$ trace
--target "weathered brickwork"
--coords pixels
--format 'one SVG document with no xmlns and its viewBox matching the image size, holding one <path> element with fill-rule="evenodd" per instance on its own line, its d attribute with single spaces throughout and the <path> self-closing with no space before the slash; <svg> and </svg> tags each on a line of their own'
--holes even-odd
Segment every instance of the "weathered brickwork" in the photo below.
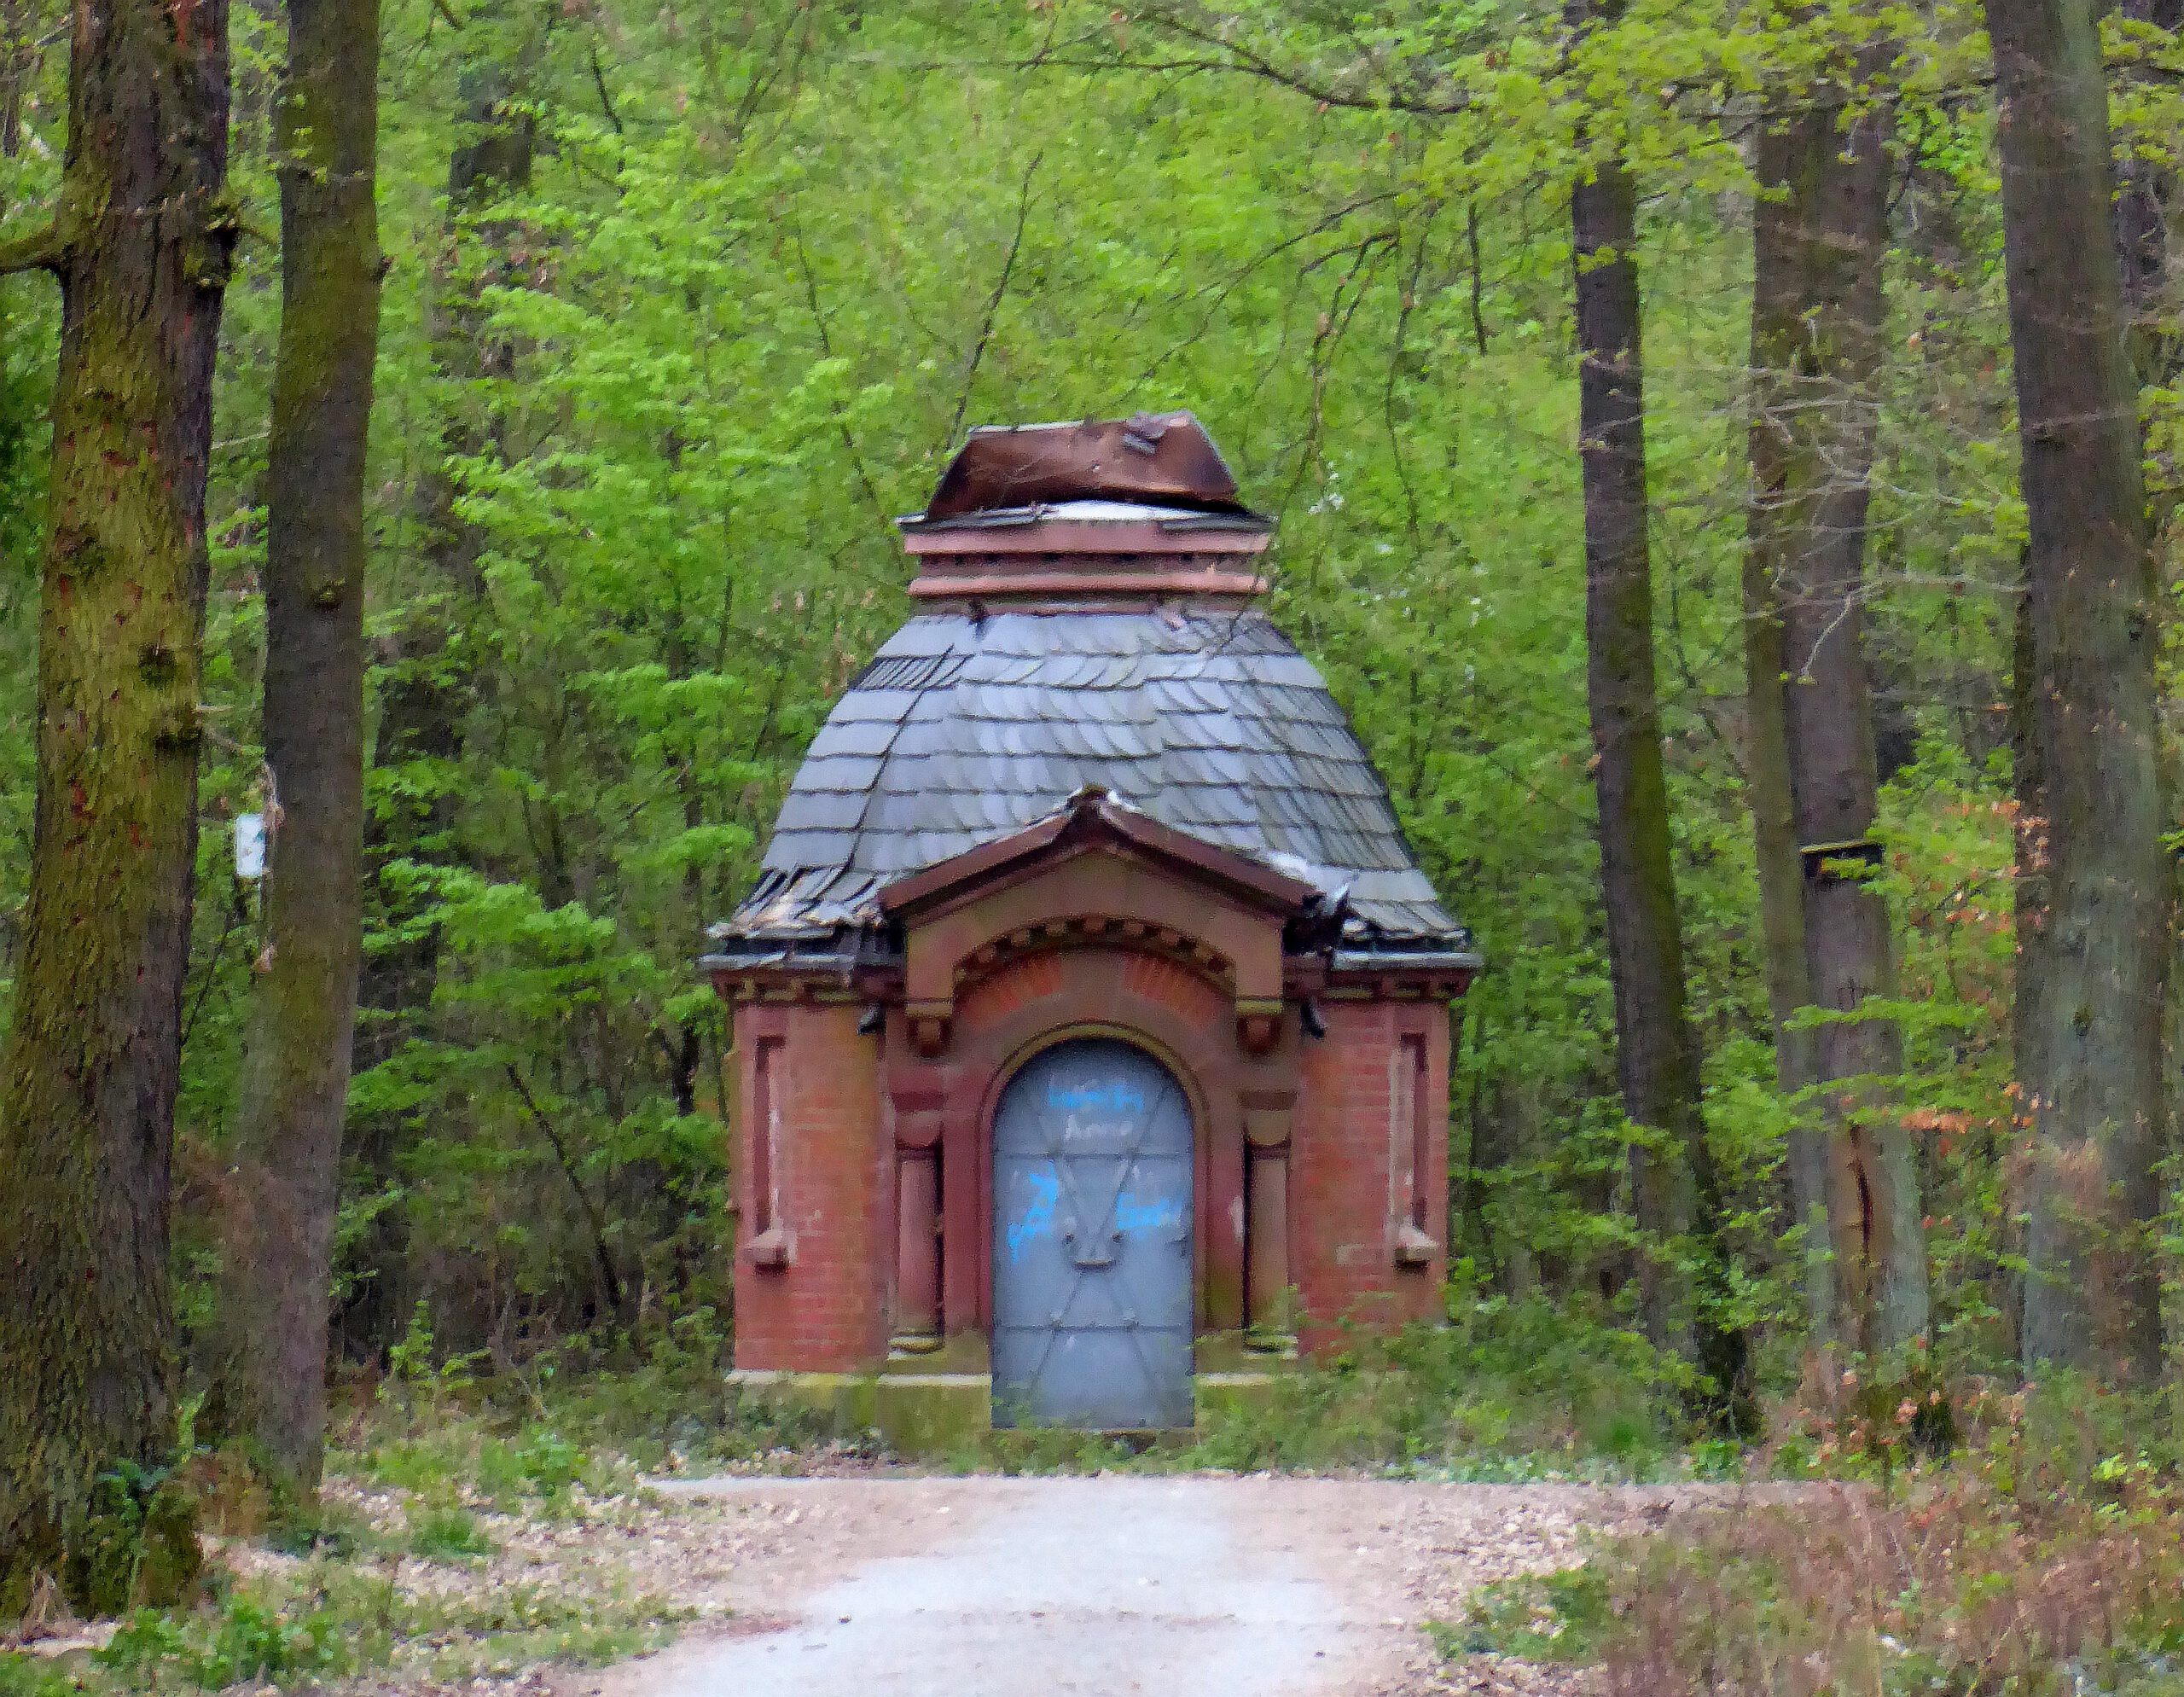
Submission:
<svg viewBox="0 0 2184 1697">
<path fill-rule="evenodd" d="M 735 1128 L 737 1202 L 746 1255 L 738 1257 L 735 1306 L 735 1355 L 739 1368 L 853 1372 L 885 1351 L 884 1288 L 890 1243 L 884 1207 L 885 1152 L 880 1148 L 879 1043 L 857 1031 L 861 1009 L 854 1004 L 748 1005 L 736 1010 L 735 1033 L 744 1107 Z M 764 1225 L 780 1229 L 785 1262 L 776 1268 L 750 1264 L 747 1247 Z M 761 1095 L 771 1096 L 771 1149 L 758 1159 L 752 1141 L 763 1134 Z M 755 1074 L 760 1047 L 777 1043 L 763 1094 Z M 770 1168 L 770 1197 L 756 1194 L 754 1178 Z"/>
<path fill-rule="evenodd" d="M 1324 1350 L 1339 1342 L 1339 1322 L 1396 1323 L 1434 1314 L 1445 1266 L 1448 1014 L 1438 1003 L 1330 1000 L 1323 1007 L 1327 1036 L 1304 1046 L 1292 1159 L 1292 1276 L 1298 1287 L 1305 1322 L 1302 1340 L 1308 1350 Z M 1434 1248 L 1421 1264 L 1399 1264 L 1397 1233 L 1407 1218 L 1421 1221 Z M 1422 1063 L 1423 1077 L 1406 1085 L 1404 1072 Z"/>
</svg>

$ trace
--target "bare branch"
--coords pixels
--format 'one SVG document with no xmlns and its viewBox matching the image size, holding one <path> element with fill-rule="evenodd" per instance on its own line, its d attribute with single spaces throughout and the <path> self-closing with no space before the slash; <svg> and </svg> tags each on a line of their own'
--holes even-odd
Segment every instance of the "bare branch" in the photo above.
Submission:
<svg viewBox="0 0 2184 1697">
<path fill-rule="evenodd" d="M 604 1221 L 599 1210 L 583 1185 L 566 1142 L 554 1123 L 545 1115 L 514 1063 L 504 1062 L 504 1071 L 529 1119 L 547 1139 L 577 1200 L 590 1231 L 595 1260 L 607 1300 L 619 1314 L 625 1305 L 624 1288 L 607 1247 Z"/>
<path fill-rule="evenodd" d="M 996 321 L 1019 256 L 1027 223 L 1034 177 L 1044 155 L 1035 155 L 1026 169 L 1020 189 L 1015 225 L 1004 263 L 983 316 L 978 338 L 967 361 L 948 439 L 952 447 L 961 433 L 978 372 L 990 340 Z"/>
</svg>

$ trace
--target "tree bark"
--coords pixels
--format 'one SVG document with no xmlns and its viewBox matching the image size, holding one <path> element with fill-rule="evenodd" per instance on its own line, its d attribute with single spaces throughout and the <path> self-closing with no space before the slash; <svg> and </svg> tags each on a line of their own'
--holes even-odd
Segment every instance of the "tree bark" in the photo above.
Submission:
<svg viewBox="0 0 2184 1697">
<path fill-rule="evenodd" d="M 1865 875 L 1876 866 L 1877 764 L 1862 641 L 1863 559 L 1875 431 L 1887 238 L 1885 114 L 1873 109 L 1845 127 L 1844 97 L 1822 87 L 1759 138 L 1751 358 L 1759 396 L 1751 434 L 1753 489 L 1748 563 L 1775 617 L 1754 621 L 1759 643 L 1779 642 L 1781 722 L 1799 893 L 1805 985 L 1811 1004 L 1839 1016 L 1896 991 L 1893 941 L 1886 903 Z M 1901 1072 L 1901 1033 L 1891 1019 L 1834 1020 L 1816 1026 L 1804 1053 L 1815 1082 L 1844 1084 L 1823 1100 L 1824 1144 L 1816 1153 L 1806 1131 L 1791 1154 L 1802 1218 L 1825 1218 L 1833 1268 L 1816 1334 L 1867 1351 L 1903 1346 L 1927 1328 L 1928 1286 L 1914 1150 L 1899 1120 L 1876 1101 L 1870 1081 Z M 1787 882 L 1777 823 L 1763 875 Z"/>
<path fill-rule="evenodd" d="M 391 864 L 438 855 L 456 819 L 453 769 L 462 758 L 478 685 L 468 629 L 483 590 L 478 569 L 484 538 L 457 511 L 454 462 L 477 453 L 485 438 L 457 409 L 442 427 L 442 458 L 424 477 L 416 499 L 427 578 L 380 659 L 378 724 L 371 768 L 391 782 L 364 822 L 364 869 L 375 927 L 404 933 L 363 959 L 352 1065 L 361 1072 L 390 1058 L 411 1036 L 436 985 L 439 938 L 414 891 L 386 874 Z M 465 74 L 461 138 L 449 158 L 450 210 L 456 218 L 529 181 L 537 137 L 531 116 L 512 108 L 514 78 L 491 66 Z M 369 1263 L 336 1326 L 351 1353 L 375 1353 L 400 1337 L 411 1310 L 406 1223 L 398 1204 L 377 1214 L 360 1251 Z M 481 349 L 475 307 L 453 296 L 454 284 L 444 268 L 436 276 L 429 318 L 433 366 L 450 390 L 481 375 L 506 374 L 506 349 Z M 388 1115 L 359 1117 L 349 1128 L 350 1151 L 359 1165 L 382 1184 L 393 1185 L 403 1127 Z"/>
<path fill-rule="evenodd" d="M 2050 1086 L 2035 1104 L 2023 1350 L 2028 1369 L 2046 1362 L 2150 1379 L 2159 1371 L 2158 1286 L 2150 1230 L 2159 1201 L 2154 1163 L 2162 1141 L 2161 1033 L 2167 973 L 2171 869 L 2160 837 L 2167 817 L 2157 742 L 2158 588 L 2142 474 L 2136 394 L 2111 219 L 2112 165 L 2097 19 L 2089 0 L 1986 0 L 1998 86 L 2005 258 L 2030 543 L 2027 571 L 2036 722 L 2048 794 L 2049 921 L 2044 948 L 2049 976 L 2034 1035 Z"/>
<path fill-rule="evenodd" d="M 282 196 L 283 306 L 273 386 L 268 481 L 269 544 L 264 706 L 266 762 L 274 781 L 264 967 L 255 985 L 242 1078 L 224 1292 L 221 1418 L 228 1433 L 249 1437 L 280 1479 L 315 1491 L 322 1462 L 328 1276 L 360 961 L 365 465 L 376 347 L 380 269 L 375 203 L 378 0 L 289 0 L 288 67 L 276 128 Z"/>
<path fill-rule="evenodd" d="M 1572 213 L 1587 580 L 1588 694 L 1593 736 L 1609 962 L 1614 996 L 1619 1085 L 1629 1119 L 1655 1136 L 1633 1153 L 1637 1223 L 1654 1239 L 1641 1272 L 1646 1330 L 1658 1345 L 1697 1351 L 1727 1392 L 1741 1374 L 1741 1362 L 1697 1326 L 1689 1281 L 1670 1269 L 1675 1245 L 1709 1223 L 1713 1177 L 1699 1112 L 1699 1064 L 1686 1010 L 1682 939 L 1673 869 L 1656 678 L 1647 526 L 1635 186 L 1619 161 L 1606 161 L 1572 188 Z"/>
<path fill-rule="evenodd" d="M 36 817 L 23 951 L 0 1080 L 0 1618 L 21 1608 L 38 1572 L 61 1570 L 66 1588 L 99 1604 L 98 1577 L 63 1555 L 95 1478 L 119 1463 L 163 1464 L 174 1438 L 175 1323 L 168 1286 L 171 1150 L 195 845 L 200 656 L 208 564 L 204 519 L 213 362 L 235 224 L 224 196 L 229 88 L 225 0 L 87 0 L 73 13 L 68 135 L 59 221 L 43 260 L 60 277 L 63 319 L 55 393 L 49 538 L 41 586 Z"/>
<path fill-rule="evenodd" d="M 1786 1097 L 1798 1097 L 1817 1077 L 1813 1032 L 1791 1023 L 1813 1000 L 1806 951 L 1804 882 L 1790 764 L 1786 657 L 1779 600 L 1782 542 L 1773 514 L 1789 477 L 1784 444 L 1770 421 L 1774 346 L 1798 309 L 1794 258 L 1786 210 L 1762 198 L 1755 206 L 1751 362 L 1757 393 L 1748 448 L 1751 491 L 1742 577 L 1746 677 L 1745 788 L 1753 824 L 1763 947 L 1776 1049 L 1778 1088 Z M 1792 1215 L 1805 1230 L 1804 1277 L 1809 1338 L 1816 1349 L 1836 1341 L 1835 1279 L 1828 1216 L 1829 1152 L 1825 1130 L 1802 1108 L 1787 1137 L 1786 1162 Z M 1763 189 L 1781 179 L 1780 140 L 1763 131 L 1758 148 L 1758 177 Z"/>
<path fill-rule="evenodd" d="M 2014 947 L 2012 993 L 2013 1080 L 2017 1092 L 2013 1115 L 2021 1130 L 2035 1125 L 2030 1105 L 2048 1098 L 2053 1086 L 2040 1043 L 2048 1024 L 2041 1003 L 2052 973 L 2046 957 L 2048 915 L 2047 789 L 2039 731 L 2030 595 L 2020 593 L 2013 616 L 2011 706 L 2014 820 L 2013 893 Z M 2013 1338 L 2022 1349 L 2024 1308 L 2024 1281 L 2012 1276 L 2006 1305 Z"/>
</svg>

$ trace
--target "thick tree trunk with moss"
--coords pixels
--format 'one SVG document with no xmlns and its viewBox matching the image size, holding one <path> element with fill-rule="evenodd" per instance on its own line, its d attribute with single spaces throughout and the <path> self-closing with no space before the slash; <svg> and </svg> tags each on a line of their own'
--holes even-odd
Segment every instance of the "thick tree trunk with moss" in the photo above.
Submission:
<svg viewBox="0 0 2184 1697">
<path fill-rule="evenodd" d="M 2164 1140 L 2161 1044 L 2173 872 L 2161 838 L 2168 821 L 2157 739 L 2158 592 L 2142 475 L 2136 395 L 2111 220 L 2113 178 L 2098 22 L 2090 0 L 1988 0 L 1986 12 L 1997 75 L 2005 256 L 2030 541 L 2027 573 L 2035 718 L 2048 805 L 2048 921 L 2042 947 L 2048 975 L 2031 1037 L 2050 1087 L 2030 1108 L 2034 1125 L 2023 1347 L 2027 1367 L 2049 1362 L 2151 1379 L 2159 1370 L 2159 1292 L 2151 1229 L 2160 1200 L 2154 1165 Z"/>
<path fill-rule="evenodd" d="M 1752 359 L 1757 395 L 1752 431 L 1748 595 L 1770 602 L 1754 631 L 1761 648 L 1774 645 L 1792 844 L 1780 841 L 1779 819 L 1762 825 L 1763 878 L 1780 889 L 1794 875 L 1809 1003 L 1838 1016 L 1896 993 L 1893 937 L 1886 904 L 1867 876 L 1876 865 L 1877 767 L 1862 639 L 1863 565 L 1885 302 L 1880 282 L 1887 244 L 1885 117 L 1875 110 L 1844 125 L 1845 101 L 1821 87 L 1791 117 L 1763 131 L 1757 154 L 1763 195 L 1756 210 Z M 1902 1070 L 1901 1034 L 1892 1020 L 1837 1018 L 1818 1026 L 1799 1046 L 1814 1082 L 1842 1084 L 1822 1101 L 1823 1141 L 1803 1131 L 1790 1154 L 1794 1199 L 1807 1223 L 1822 1220 L 1833 1260 L 1826 1297 L 1815 1309 L 1815 1338 L 1869 1351 L 1902 1346 L 1927 1328 L 1927 1276 L 1914 1152 L 1899 1119 L 1879 1101 L 1873 1083 Z"/>
<path fill-rule="evenodd" d="M 97 1475 L 125 1462 L 149 1468 L 165 1462 L 174 1439 L 174 1321 L 168 1283 L 170 1161 L 195 840 L 200 650 L 208 566 L 204 517 L 212 369 L 234 224 L 224 198 L 228 77 L 224 0 L 88 0 L 73 12 L 68 134 L 60 218 L 51 235 L 0 255 L 8 269 L 45 266 L 63 292 L 47 545 L 41 590 L 35 834 L 21 960 L 0 1080 L 0 1618 L 22 1607 L 38 1572 L 62 1571 L 70 1589 L 96 1605 L 120 1601 L 63 1549 Z"/>
<path fill-rule="evenodd" d="M 1619 165 L 1609 162 L 1572 189 L 1587 583 L 1588 677 L 1610 968 L 1614 995 L 1618 1072 L 1626 1114 L 1654 1138 L 1635 1154 L 1634 1180 L 1639 1225 L 1664 1246 L 1707 1226 L 1713 1179 L 1699 1113 L 1699 1076 L 1695 1041 L 1688 1024 L 1657 691 L 1648 544 L 1634 184 Z M 1641 1270 L 1647 1334 L 1662 1345 L 1693 1349 L 1727 1388 L 1742 1372 L 1728 1340 L 1701 1335 L 1688 1283 L 1655 1253 Z"/>
<path fill-rule="evenodd" d="M 289 63 L 276 125 L 282 194 L 283 306 L 271 401 L 264 718 L 274 809 L 266 899 L 267 950 L 254 988 L 235 1148 L 223 1295 L 219 1418 L 229 1433 L 249 1438 L 281 1479 L 314 1491 L 322 1467 L 330 1257 L 360 961 L 365 463 L 376 346 L 380 270 L 375 201 L 378 0 L 289 0 Z"/>
</svg>

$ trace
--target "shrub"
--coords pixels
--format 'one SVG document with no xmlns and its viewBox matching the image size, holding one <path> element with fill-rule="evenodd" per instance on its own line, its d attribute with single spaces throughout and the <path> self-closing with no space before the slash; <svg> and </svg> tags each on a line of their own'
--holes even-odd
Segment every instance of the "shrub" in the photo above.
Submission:
<svg viewBox="0 0 2184 1697">
<path fill-rule="evenodd" d="M 1597 1657 L 1606 1691 L 1624 1697 L 1751 1692 L 1798 1697 L 1848 1692 L 1955 1694 L 1957 1697 L 2152 1697 L 2184 1689 L 2184 1487 L 2158 1404 L 2062 1380 L 2023 1392 L 1932 1402 L 1908 1395 L 1891 1410 L 1855 1395 L 1845 1400 L 1833 1460 L 1867 1467 L 1868 1479 L 1804 1488 L 1792 1498 L 1684 1508 L 1655 1534 L 1607 1549 L 1577 1581 L 1563 1576 L 1482 1592 L 1467 1636 L 1444 1631 L 1443 1648 Z M 1938 1433 L 1945 1406 L 1967 1446 L 1949 1462 L 1906 1465 L 1921 1413 Z"/>
<path fill-rule="evenodd" d="M 410 1524 L 409 1547 L 412 1554 L 428 1560 L 457 1560 L 491 1555 L 497 1547 L 469 1511 L 457 1507 L 440 1507 L 412 1513 Z"/>
<path fill-rule="evenodd" d="M 218 1611 L 191 1615 L 141 1609 L 120 1626 L 107 1646 L 95 1653 L 95 1660 L 132 1686 L 155 1687 L 164 1681 L 177 1681 L 206 1690 L 219 1690 L 247 1680 L 284 1683 L 344 1671 L 349 1664 L 340 1619 L 322 1607 L 292 1617 L 265 1601 L 241 1593 L 229 1598 Z"/>
</svg>

